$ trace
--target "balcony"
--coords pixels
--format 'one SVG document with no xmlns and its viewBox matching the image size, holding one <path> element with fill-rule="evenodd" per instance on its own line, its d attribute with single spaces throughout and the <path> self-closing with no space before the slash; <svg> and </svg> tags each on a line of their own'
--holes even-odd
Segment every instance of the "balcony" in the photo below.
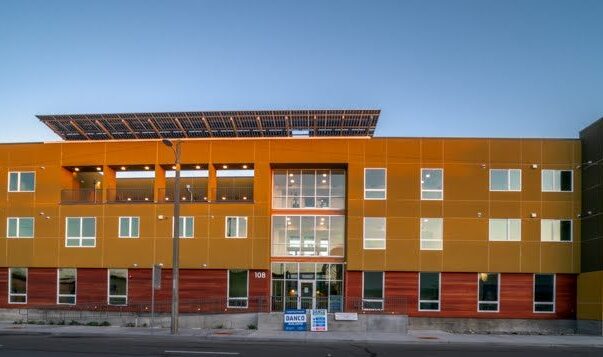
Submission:
<svg viewBox="0 0 603 357">
<path fill-rule="evenodd" d="M 118 188 L 116 189 L 107 189 L 107 203 L 154 203 L 154 193 L 152 188 Z"/>
<path fill-rule="evenodd" d="M 65 189 L 61 191 L 61 203 L 66 204 L 99 204 L 103 201 L 101 189 Z"/>
<path fill-rule="evenodd" d="M 180 187 L 180 203 L 202 203 L 208 201 L 207 190 L 206 188 L 194 187 Z M 170 188 L 163 188 L 158 191 L 159 196 L 158 203 L 164 202 L 168 203 L 174 201 L 174 187 Z"/>
<path fill-rule="evenodd" d="M 218 186 L 216 190 L 216 202 L 253 202 L 253 185 L 247 185 L 243 186 L 226 186 L 222 187 Z"/>
</svg>

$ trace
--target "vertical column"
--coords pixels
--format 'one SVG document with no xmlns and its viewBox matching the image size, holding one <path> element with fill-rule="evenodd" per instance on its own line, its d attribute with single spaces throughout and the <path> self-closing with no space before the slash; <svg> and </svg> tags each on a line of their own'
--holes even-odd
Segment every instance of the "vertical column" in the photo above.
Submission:
<svg viewBox="0 0 603 357">
<path fill-rule="evenodd" d="M 213 202 L 216 200 L 217 182 L 216 170 L 215 166 L 211 162 L 208 166 L 208 198 L 209 202 Z"/>
<path fill-rule="evenodd" d="M 103 190 L 102 194 L 103 202 L 108 202 L 110 199 L 115 197 L 115 192 L 112 193 L 110 192 L 116 189 L 116 175 L 115 170 L 105 164 L 103 167 L 103 176 L 102 185 Z"/>
<path fill-rule="evenodd" d="M 167 187 L 166 184 L 166 180 L 165 169 L 159 165 L 155 165 L 154 191 L 154 203 L 160 202 L 158 203 L 164 202 Z"/>
</svg>

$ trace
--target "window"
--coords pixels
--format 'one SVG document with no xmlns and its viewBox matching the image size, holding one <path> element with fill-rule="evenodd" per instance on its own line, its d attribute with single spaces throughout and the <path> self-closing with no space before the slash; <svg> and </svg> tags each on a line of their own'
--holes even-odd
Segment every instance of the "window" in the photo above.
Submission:
<svg viewBox="0 0 603 357">
<path fill-rule="evenodd" d="M 34 238 L 34 217 L 8 217 L 7 220 L 7 238 Z"/>
<path fill-rule="evenodd" d="M 9 303 L 14 304 L 23 304 L 27 303 L 27 278 L 28 272 L 27 268 L 9 268 L 9 282 L 8 286 L 9 294 Z"/>
<path fill-rule="evenodd" d="M 70 268 L 59 268 L 57 271 L 57 304 L 65 304 L 72 305 L 76 304 L 76 290 L 77 276 L 76 269 Z"/>
<path fill-rule="evenodd" d="M 419 311 L 440 311 L 440 273 L 428 272 L 420 272 L 419 275 Z"/>
<path fill-rule="evenodd" d="M 119 217 L 119 238 L 139 238 L 139 217 L 123 216 L 125 217 Z"/>
<path fill-rule="evenodd" d="M 193 238 L 194 236 L 194 217 L 190 216 L 180 216 L 179 219 L 179 237 L 182 238 Z"/>
<path fill-rule="evenodd" d="M 128 281 L 128 269 L 108 269 L 108 305 L 127 305 Z"/>
<path fill-rule="evenodd" d="M 499 308 L 499 274 L 495 273 L 478 273 L 478 312 L 498 312 Z"/>
<path fill-rule="evenodd" d="M 443 218 L 420 218 L 420 250 L 442 250 L 443 244 Z"/>
<path fill-rule="evenodd" d="M 421 200 L 443 200 L 443 169 L 421 169 Z"/>
<path fill-rule="evenodd" d="M 230 217 L 226 217 L 225 237 L 230 238 L 247 238 L 247 224 L 248 218 L 241 216 L 236 217 L 232 216 Z"/>
<path fill-rule="evenodd" d="M 33 192 L 35 189 L 35 172 L 9 172 L 9 183 L 8 192 Z"/>
<path fill-rule="evenodd" d="M 272 256 L 294 256 L 298 255 L 309 256 L 344 256 L 344 250 L 345 216 L 272 216 Z"/>
<path fill-rule="evenodd" d="M 521 169 L 490 169 L 490 191 L 521 191 Z"/>
<path fill-rule="evenodd" d="M 365 271 L 363 274 L 363 293 L 362 306 L 363 310 L 383 310 L 384 304 L 384 272 L 372 272 Z"/>
<path fill-rule="evenodd" d="M 364 199 L 375 199 L 377 200 L 386 199 L 386 187 L 387 189 L 386 169 L 382 168 L 365 168 L 364 177 Z"/>
<path fill-rule="evenodd" d="M 572 220 L 563 220 L 545 219 L 541 219 L 541 241 L 568 242 L 572 242 Z"/>
<path fill-rule="evenodd" d="M 96 239 L 96 217 L 66 217 L 66 247 L 95 247 Z"/>
<path fill-rule="evenodd" d="M 382 217 L 364 217 L 364 231 L 363 233 L 364 249 L 386 249 L 386 218 Z"/>
<path fill-rule="evenodd" d="M 573 189 L 573 172 L 570 170 L 542 170 L 542 192 L 571 192 Z"/>
<path fill-rule="evenodd" d="M 345 208 L 345 170 L 337 169 L 330 170 L 328 169 L 317 170 L 308 169 L 304 170 L 275 170 L 273 173 L 273 185 L 272 196 L 274 208 L 301 209 L 315 208 L 324 209 L 341 209 Z"/>
<path fill-rule="evenodd" d="M 534 274 L 534 313 L 551 313 L 555 311 L 555 274 Z"/>
<path fill-rule="evenodd" d="M 489 241 L 521 241 L 521 219 L 489 219 Z"/>
<path fill-rule="evenodd" d="M 232 308 L 248 308 L 248 270 L 228 270 L 228 300 L 227 307 Z"/>
</svg>

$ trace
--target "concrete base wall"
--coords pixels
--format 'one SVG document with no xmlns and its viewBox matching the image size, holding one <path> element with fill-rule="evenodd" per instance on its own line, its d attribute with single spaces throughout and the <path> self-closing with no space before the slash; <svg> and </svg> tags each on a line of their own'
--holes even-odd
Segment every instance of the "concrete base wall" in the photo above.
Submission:
<svg viewBox="0 0 603 357">
<path fill-rule="evenodd" d="M 368 332 L 370 331 L 379 332 L 385 332 L 407 334 L 408 317 L 403 315 L 381 315 L 359 314 L 357 321 L 336 321 L 333 314 L 328 314 L 328 331 Z M 271 313 L 262 313 L 258 314 L 258 329 L 262 330 L 279 331 L 283 331 L 283 313 L 277 312 Z M 310 327 L 310 317 L 308 313 L 307 317 L 308 325 L 308 330 Z"/>
<path fill-rule="evenodd" d="M 455 333 L 497 333 L 510 334 L 514 333 L 519 334 L 575 334 L 577 330 L 576 320 L 511 319 L 486 319 L 464 318 L 435 318 L 411 317 L 409 321 L 409 330 L 440 330 Z"/>
<path fill-rule="evenodd" d="M 603 336 L 603 321 L 597 320 L 577 320 L 577 333 L 581 334 L 590 335 Z"/>
</svg>

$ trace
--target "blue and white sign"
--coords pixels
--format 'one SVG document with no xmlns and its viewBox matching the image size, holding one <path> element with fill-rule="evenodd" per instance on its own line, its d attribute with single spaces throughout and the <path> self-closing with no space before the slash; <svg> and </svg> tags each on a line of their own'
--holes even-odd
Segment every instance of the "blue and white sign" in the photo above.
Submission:
<svg viewBox="0 0 603 357">
<path fill-rule="evenodd" d="M 312 310 L 311 311 L 311 331 L 322 332 L 327 331 L 327 310 L 325 309 L 314 309 Z"/>
<path fill-rule="evenodd" d="M 307 326 L 306 309 L 286 309 L 284 315 L 284 331 L 307 331 Z"/>
</svg>

